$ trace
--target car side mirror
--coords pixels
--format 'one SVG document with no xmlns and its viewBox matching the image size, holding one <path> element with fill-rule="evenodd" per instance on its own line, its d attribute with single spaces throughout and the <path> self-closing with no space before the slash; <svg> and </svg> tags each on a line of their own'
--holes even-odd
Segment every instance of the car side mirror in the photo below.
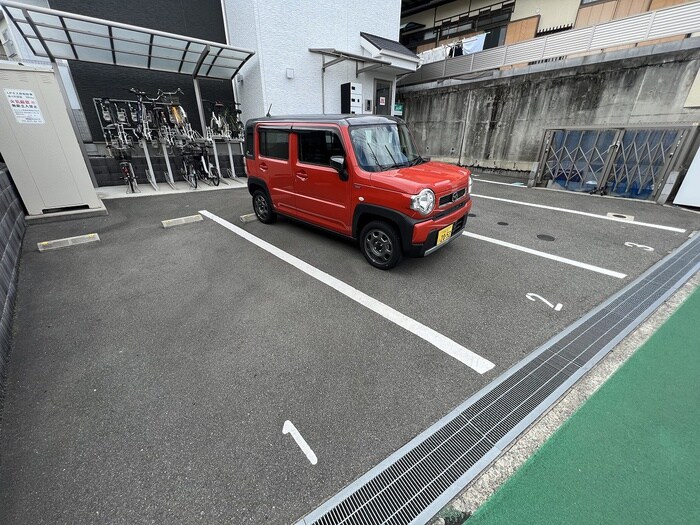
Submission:
<svg viewBox="0 0 700 525">
<path fill-rule="evenodd" d="M 340 180 L 344 181 L 348 180 L 348 174 L 345 168 L 345 157 L 341 156 L 330 156 L 330 163 L 331 167 L 335 169 L 338 172 Z"/>
</svg>

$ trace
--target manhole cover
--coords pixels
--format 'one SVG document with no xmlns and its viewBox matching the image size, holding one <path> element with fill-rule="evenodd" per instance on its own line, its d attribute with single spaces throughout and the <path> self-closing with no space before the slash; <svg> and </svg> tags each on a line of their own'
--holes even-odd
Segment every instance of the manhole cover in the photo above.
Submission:
<svg viewBox="0 0 700 525">
<path fill-rule="evenodd" d="M 502 226 L 506 226 L 510 223 L 506 222 L 500 221 L 498 222 L 497 223 L 497 224 Z"/>
<path fill-rule="evenodd" d="M 635 217 L 632 215 L 628 215 L 619 213 L 609 212 L 608 214 L 607 212 L 607 217 L 615 218 L 630 221 L 634 221 Z"/>
<path fill-rule="evenodd" d="M 553 241 L 556 239 L 553 236 L 544 234 L 540 234 L 536 236 L 538 239 L 546 241 Z"/>
</svg>

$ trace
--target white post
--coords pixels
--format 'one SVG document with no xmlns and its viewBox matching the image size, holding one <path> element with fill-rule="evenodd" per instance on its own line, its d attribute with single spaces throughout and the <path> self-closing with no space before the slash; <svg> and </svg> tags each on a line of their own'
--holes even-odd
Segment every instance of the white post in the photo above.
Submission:
<svg viewBox="0 0 700 525">
<path fill-rule="evenodd" d="M 172 189 L 176 189 L 174 183 L 174 179 L 170 162 L 169 157 L 165 143 L 161 143 L 162 148 L 167 168 L 167 182 L 171 187 Z"/>
<path fill-rule="evenodd" d="M 231 147 L 231 143 L 227 141 L 227 146 L 231 169 L 232 178 L 237 178 L 235 172 L 234 161 Z"/>
<path fill-rule="evenodd" d="M 149 171 L 151 175 L 148 178 L 149 182 L 154 189 L 154 190 L 159 191 L 159 188 L 156 182 L 155 173 L 153 169 L 148 148 L 148 144 L 144 136 L 141 139 L 141 144 L 144 151 Z"/>
<path fill-rule="evenodd" d="M 222 177 L 218 156 L 218 152 L 216 144 L 216 142 L 212 137 L 213 152 L 214 154 L 215 164 L 220 177 Z"/>
</svg>

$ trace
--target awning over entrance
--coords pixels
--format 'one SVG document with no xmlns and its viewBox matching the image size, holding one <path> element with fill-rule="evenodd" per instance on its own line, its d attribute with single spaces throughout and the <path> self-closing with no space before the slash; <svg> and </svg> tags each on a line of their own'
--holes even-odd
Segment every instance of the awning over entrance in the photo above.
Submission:
<svg viewBox="0 0 700 525">
<path fill-rule="evenodd" d="M 183 74 L 201 78 L 232 79 L 255 52 L 214 42 L 168 33 L 146 28 L 3 0 L 0 1 L 8 16 L 15 24 L 35 54 L 54 60 L 58 59 L 73 60 Z"/>
<path fill-rule="evenodd" d="M 323 55 L 325 57 L 330 57 L 333 59 L 327 62 L 324 57 L 322 69 L 324 73 L 327 68 L 347 60 L 355 62 L 357 75 L 367 71 L 377 69 L 383 66 L 391 66 L 391 62 L 388 61 L 351 53 L 330 48 L 309 48 L 309 52 Z"/>
</svg>

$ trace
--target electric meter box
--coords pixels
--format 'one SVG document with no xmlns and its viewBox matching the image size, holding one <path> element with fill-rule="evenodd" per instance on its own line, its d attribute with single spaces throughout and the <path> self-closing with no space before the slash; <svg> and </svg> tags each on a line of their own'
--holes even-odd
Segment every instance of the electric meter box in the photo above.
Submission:
<svg viewBox="0 0 700 525">
<path fill-rule="evenodd" d="M 362 83 L 352 83 L 348 82 L 348 83 L 341 84 L 341 113 L 346 114 L 362 114 Z"/>
<path fill-rule="evenodd" d="M 11 63 L 0 63 L 0 151 L 30 217 L 68 211 L 93 211 L 105 209 L 96 192 L 77 136 L 68 114 L 68 108 L 55 72 L 51 67 L 27 66 Z"/>
</svg>

